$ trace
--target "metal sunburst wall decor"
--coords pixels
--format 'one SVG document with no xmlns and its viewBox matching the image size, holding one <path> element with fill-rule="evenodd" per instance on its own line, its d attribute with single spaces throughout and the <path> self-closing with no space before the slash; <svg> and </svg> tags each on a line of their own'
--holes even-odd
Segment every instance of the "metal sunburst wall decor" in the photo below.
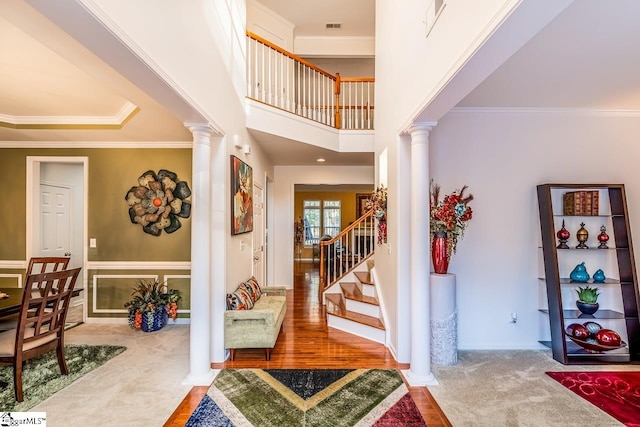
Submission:
<svg viewBox="0 0 640 427">
<path fill-rule="evenodd" d="M 133 187 L 127 192 L 125 199 L 129 207 L 129 216 L 132 223 L 141 225 L 144 232 L 156 236 L 160 236 L 163 230 L 167 233 L 173 233 L 181 227 L 180 218 L 189 218 L 191 210 L 191 203 L 189 199 L 191 192 L 187 182 L 178 180 L 177 174 L 161 168 L 157 174 L 151 170 L 144 172 L 138 179 L 138 185 Z"/>
</svg>

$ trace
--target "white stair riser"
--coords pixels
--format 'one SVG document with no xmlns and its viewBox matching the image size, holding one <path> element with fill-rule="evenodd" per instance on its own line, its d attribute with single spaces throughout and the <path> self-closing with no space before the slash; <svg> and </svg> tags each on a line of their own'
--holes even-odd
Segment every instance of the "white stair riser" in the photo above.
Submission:
<svg viewBox="0 0 640 427">
<path fill-rule="evenodd" d="M 375 285 L 366 284 L 362 283 L 364 284 L 361 284 L 361 290 L 363 295 L 365 296 L 376 297 L 376 290 Z"/>
<path fill-rule="evenodd" d="M 385 331 L 366 325 L 336 316 L 329 314 L 327 316 L 328 326 L 378 343 L 385 344 Z"/>
<path fill-rule="evenodd" d="M 380 308 L 379 306 L 349 299 L 346 299 L 346 310 L 355 312 L 359 313 L 373 317 L 380 318 Z"/>
</svg>

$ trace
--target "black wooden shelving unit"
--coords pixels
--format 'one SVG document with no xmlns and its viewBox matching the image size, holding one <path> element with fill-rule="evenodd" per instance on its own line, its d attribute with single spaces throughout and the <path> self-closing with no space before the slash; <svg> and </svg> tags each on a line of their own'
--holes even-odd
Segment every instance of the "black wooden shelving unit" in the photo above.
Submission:
<svg viewBox="0 0 640 427">
<path fill-rule="evenodd" d="M 551 341 L 539 341 L 551 348 L 555 360 L 565 364 L 626 363 L 640 361 L 640 325 L 638 308 L 640 304 L 638 286 L 624 185 L 620 184 L 543 184 L 537 186 L 544 266 L 544 277 L 540 279 L 546 284 L 547 308 L 539 310 L 549 317 Z M 610 286 L 620 293 L 622 304 L 619 309 L 606 309 L 608 301 L 599 299 L 601 309 L 595 313 L 593 319 L 586 319 L 575 307 L 575 298 L 563 301 L 563 292 L 576 287 L 577 283 L 572 283 L 568 277 L 561 277 L 560 271 L 567 271 L 567 262 L 565 258 L 567 251 L 582 251 L 582 255 L 592 260 L 602 256 L 609 251 L 614 251 L 618 271 L 610 271 L 607 279 L 602 286 Z M 601 191 L 600 216 L 584 216 L 579 219 L 592 224 L 591 242 L 595 242 L 597 234 L 593 228 L 594 224 L 606 221 L 610 227 L 607 231 L 610 236 L 609 245 L 611 249 L 596 249 L 597 243 L 589 249 L 557 249 L 558 242 L 556 234 L 563 219 L 576 218 L 563 215 L 561 193 L 581 190 L 596 190 Z M 626 347 L 601 353 L 590 353 L 567 338 L 564 331 L 568 323 L 581 323 L 587 320 L 598 320 L 619 322 L 625 330 L 628 342 Z"/>
</svg>

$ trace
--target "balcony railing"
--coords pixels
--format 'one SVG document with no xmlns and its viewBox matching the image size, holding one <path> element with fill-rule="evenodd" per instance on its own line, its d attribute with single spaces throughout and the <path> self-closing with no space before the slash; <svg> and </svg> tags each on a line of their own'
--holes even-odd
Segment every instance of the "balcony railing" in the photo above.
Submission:
<svg viewBox="0 0 640 427">
<path fill-rule="evenodd" d="M 341 78 L 339 72 L 334 76 L 301 58 L 252 33 L 247 32 L 247 97 L 335 128 L 355 130 L 374 129 L 374 78 Z"/>
</svg>

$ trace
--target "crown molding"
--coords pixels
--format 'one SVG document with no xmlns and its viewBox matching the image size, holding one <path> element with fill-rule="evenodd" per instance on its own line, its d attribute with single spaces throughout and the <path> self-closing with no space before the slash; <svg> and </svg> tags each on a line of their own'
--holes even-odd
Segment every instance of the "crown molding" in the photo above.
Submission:
<svg viewBox="0 0 640 427">
<path fill-rule="evenodd" d="M 495 114 L 524 115 L 561 115 L 584 116 L 611 117 L 640 117 L 640 109 L 608 109 L 586 108 L 546 108 L 538 107 L 534 108 L 526 107 L 455 107 L 450 110 L 448 114 Z"/>
<path fill-rule="evenodd" d="M 17 129 L 62 129 L 93 128 L 97 129 L 120 128 L 136 114 L 140 109 L 133 103 L 126 101 L 117 113 L 111 116 L 16 116 L 0 114 L 0 127 L 7 127 Z"/>
<path fill-rule="evenodd" d="M 89 148 L 113 148 L 122 149 L 133 148 L 137 149 L 141 148 L 166 149 L 186 148 L 191 149 L 193 145 L 193 141 L 95 141 L 97 142 L 89 141 L 0 141 L 0 149 L 5 148 Z"/>
</svg>

